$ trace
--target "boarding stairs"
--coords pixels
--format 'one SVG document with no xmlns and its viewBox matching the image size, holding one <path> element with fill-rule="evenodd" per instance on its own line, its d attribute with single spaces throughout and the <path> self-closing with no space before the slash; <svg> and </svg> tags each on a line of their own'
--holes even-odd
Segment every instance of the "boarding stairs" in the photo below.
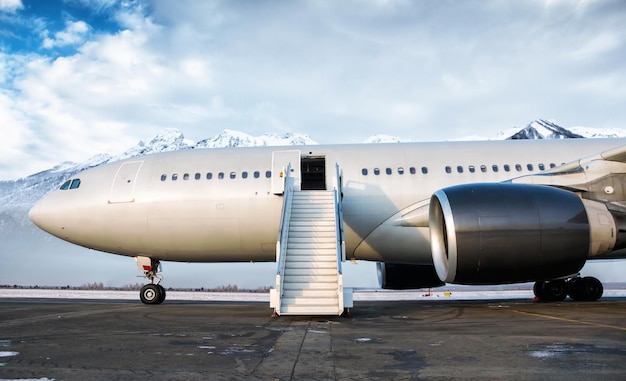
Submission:
<svg viewBox="0 0 626 381">
<path fill-rule="evenodd" d="M 294 188 L 288 175 L 286 179 L 283 208 L 277 244 L 277 260 L 278 266 L 276 282 L 276 288 L 272 290 L 271 305 L 277 315 L 341 315 L 352 306 L 352 290 L 343 288 L 342 263 L 345 259 L 345 243 L 343 237 L 343 228 L 339 170 L 337 166 L 337 177 L 333 191 L 321 190 L 298 190 Z M 288 168 L 285 173 L 290 173 Z"/>
</svg>

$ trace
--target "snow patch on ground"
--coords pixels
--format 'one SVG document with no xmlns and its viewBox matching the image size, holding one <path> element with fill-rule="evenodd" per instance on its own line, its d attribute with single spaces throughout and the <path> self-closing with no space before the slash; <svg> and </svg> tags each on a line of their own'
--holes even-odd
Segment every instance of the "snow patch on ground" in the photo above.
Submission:
<svg viewBox="0 0 626 381">
<path fill-rule="evenodd" d="M 478 290 L 474 291 L 470 289 L 461 291 L 432 291 L 418 290 L 400 291 L 374 289 L 370 290 L 356 290 L 353 295 L 353 301 L 394 301 L 417 300 L 477 300 L 500 299 L 534 299 L 533 290 L 515 290 L 493 291 Z M 139 291 L 102 291 L 86 290 L 0 289 L 0 298 L 38 298 L 73 299 L 139 300 Z M 269 293 L 194 292 L 174 291 L 167 291 L 167 300 L 192 301 L 223 301 L 262 302 L 269 303 Z M 626 297 L 626 290 L 604 290 L 604 297 Z"/>
</svg>

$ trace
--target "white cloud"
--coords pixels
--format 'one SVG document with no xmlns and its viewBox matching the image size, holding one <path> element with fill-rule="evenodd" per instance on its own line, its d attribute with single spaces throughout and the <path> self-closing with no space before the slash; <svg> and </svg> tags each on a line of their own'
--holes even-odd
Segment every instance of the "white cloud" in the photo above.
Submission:
<svg viewBox="0 0 626 381">
<path fill-rule="evenodd" d="M 44 33 L 44 39 L 42 46 L 47 49 L 51 49 L 57 47 L 62 47 L 70 45 L 77 45 L 82 44 L 85 40 L 89 31 L 89 25 L 83 21 L 66 21 L 66 28 L 62 31 L 56 32 L 53 38 L 48 37 L 49 32 L 46 30 Z"/>
<path fill-rule="evenodd" d="M 0 0 L 0 12 L 6 12 L 13 13 L 24 8 L 24 7 L 21 0 Z"/>
</svg>

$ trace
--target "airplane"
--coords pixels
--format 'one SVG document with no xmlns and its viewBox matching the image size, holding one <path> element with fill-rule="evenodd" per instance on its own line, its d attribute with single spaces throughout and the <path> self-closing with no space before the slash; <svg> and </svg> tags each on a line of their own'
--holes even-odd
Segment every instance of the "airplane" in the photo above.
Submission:
<svg viewBox="0 0 626 381">
<path fill-rule="evenodd" d="M 159 274 L 161 261 L 196 262 L 278 262 L 277 288 L 287 288 L 287 275 L 280 272 L 290 268 L 296 283 L 308 283 L 308 290 L 291 291 L 293 301 L 307 294 L 323 298 L 322 283 L 329 279 L 314 255 L 328 253 L 319 230 L 336 231 L 330 249 L 339 263 L 333 271 L 341 273 L 341 261 L 349 260 L 375 261 L 382 289 L 414 289 L 440 286 L 446 284 L 482 285 L 533 282 L 536 298 L 541 301 L 598 300 L 603 294 L 602 282 L 592 277 L 582 277 L 579 272 L 587 260 L 625 258 L 626 254 L 626 139 L 568 139 L 564 140 L 528 140 L 318 145 L 312 146 L 193 149 L 142 156 L 102 165 L 81 172 L 41 199 L 29 212 L 30 219 L 41 229 L 68 242 L 104 252 L 133 257 L 149 282 L 140 290 L 140 299 L 147 304 L 162 304 L 166 293 Z M 297 228 L 296 207 L 310 221 Z M 285 266 L 285 252 L 300 252 Z M 317 194 L 332 193 L 328 201 L 316 201 Z M 335 206 L 320 212 L 324 202 Z M 320 227 L 328 217 L 332 226 Z M 303 314 L 320 312 L 305 308 Z"/>
</svg>

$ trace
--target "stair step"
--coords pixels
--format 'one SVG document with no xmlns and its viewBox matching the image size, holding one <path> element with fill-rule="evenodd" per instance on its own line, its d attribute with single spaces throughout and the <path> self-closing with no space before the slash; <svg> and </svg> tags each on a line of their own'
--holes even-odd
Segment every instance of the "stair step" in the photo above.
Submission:
<svg viewBox="0 0 626 381">
<path fill-rule="evenodd" d="M 331 283 L 336 285 L 338 281 L 337 273 L 330 275 L 291 275 L 285 274 L 284 277 L 283 284 L 290 283 Z"/>
<path fill-rule="evenodd" d="M 340 301 L 339 300 L 336 294 L 334 298 L 327 298 L 291 297 L 287 297 L 283 296 L 282 303 L 283 306 L 307 306 L 311 305 L 320 306 L 335 306 L 336 309 Z"/>
<path fill-rule="evenodd" d="M 335 242 L 328 243 L 326 242 L 311 243 L 311 242 L 292 242 L 288 240 L 287 246 L 288 250 L 291 249 L 307 249 L 311 250 L 316 249 L 336 249 L 336 245 Z"/>
<path fill-rule="evenodd" d="M 294 289 L 284 290 L 283 294 L 283 298 L 314 298 L 327 300 L 330 299 L 337 299 L 337 294 L 338 290 L 335 288 L 331 289 Z"/>
<path fill-rule="evenodd" d="M 292 261 L 317 262 L 337 262 L 337 251 L 334 249 L 316 249 L 312 250 L 300 249 L 292 249 L 288 251 L 286 257 L 286 262 Z"/>
<path fill-rule="evenodd" d="M 335 234 L 335 228 L 334 224 L 322 225 L 301 225 L 303 224 L 294 225 L 292 224 L 289 228 L 290 237 L 292 233 L 328 233 Z"/>
<path fill-rule="evenodd" d="M 310 244 L 312 248 L 319 247 L 326 247 L 330 244 L 330 247 L 337 247 L 337 242 L 333 236 L 327 236 L 329 235 L 318 237 L 320 236 L 314 237 L 295 237 L 290 235 L 287 241 L 287 247 L 290 247 L 290 245 L 299 245 Z"/>
<path fill-rule="evenodd" d="M 337 285 L 330 283 L 317 283 L 295 282 L 290 282 L 288 283 L 283 283 L 283 287 L 284 291 L 292 290 L 296 290 L 300 291 L 305 290 L 330 290 L 337 291 Z"/>
<path fill-rule="evenodd" d="M 336 261 L 286 261 L 285 266 L 286 269 L 329 269 L 327 268 L 334 269 L 337 273 L 337 265 Z"/>
<path fill-rule="evenodd" d="M 292 206 L 297 205 L 309 205 L 313 204 L 318 205 L 326 205 L 330 206 L 334 208 L 334 200 L 332 197 L 328 199 L 314 198 L 294 198 L 292 201 Z"/>
<path fill-rule="evenodd" d="M 289 306 L 281 307 L 280 315 L 340 315 L 344 312 L 339 310 L 338 305 L 334 306 L 314 306 Z"/>
<path fill-rule="evenodd" d="M 326 227 L 330 226 L 334 228 L 335 226 L 335 218 L 323 219 L 317 219 L 313 220 L 299 219 L 296 218 L 295 220 L 291 219 L 290 222 L 290 227 Z"/>
<path fill-rule="evenodd" d="M 334 240 L 335 234 L 335 229 L 330 227 L 324 227 L 323 230 L 311 230 L 303 228 L 295 229 L 297 230 L 290 229 L 288 239 L 299 238 L 324 238 Z"/>
<path fill-rule="evenodd" d="M 308 198 L 315 199 L 333 199 L 334 197 L 334 192 L 328 191 L 319 191 L 313 192 L 301 191 L 299 192 L 294 192 L 293 195 L 294 198 L 304 199 Z"/>
<path fill-rule="evenodd" d="M 325 206 L 329 206 L 333 208 L 334 208 L 334 198 L 331 197 L 326 199 L 320 198 L 294 198 L 292 201 L 292 206 L 310 205 Z"/>
<path fill-rule="evenodd" d="M 284 275 L 286 279 L 296 276 L 324 276 L 328 275 L 329 276 L 338 274 L 337 268 L 329 268 L 290 268 L 285 271 Z"/>
<path fill-rule="evenodd" d="M 328 213 L 323 212 L 319 213 L 292 213 L 290 217 L 290 222 L 296 220 L 294 221 L 317 220 L 325 220 L 330 221 L 334 223 L 334 213 Z"/>
</svg>

